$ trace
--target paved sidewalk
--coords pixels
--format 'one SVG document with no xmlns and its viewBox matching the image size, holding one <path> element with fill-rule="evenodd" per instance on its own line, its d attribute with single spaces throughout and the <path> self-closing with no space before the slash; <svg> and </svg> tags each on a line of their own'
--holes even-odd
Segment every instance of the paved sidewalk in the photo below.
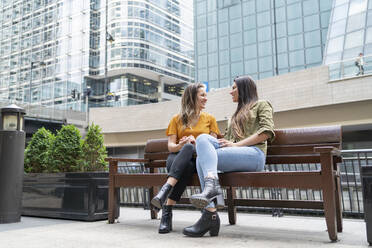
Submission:
<svg viewBox="0 0 372 248">
<path fill-rule="evenodd" d="M 211 237 L 207 234 L 204 238 L 190 238 L 182 235 L 182 229 L 194 223 L 201 216 L 199 211 L 174 210 L 174 217 L 173 232 L 169 234 L 157 234 L 159 220 L 150 220 L 149 212 L 139 208 L 122 208 L 119 223 L 109 225 L 107 221 L 91 222 L 84 222 L 42 218 L 22 217 L 21 223 L 7 224 L 0 224 L 0 248 L 22 247 L 33 248 L 57 248 L 61 247 L 68 248 L 99 248 L 118 247 L 129 248 L 134 247 L 161 248 L 175 247 L 179 248 L 204 247 L 222 248 L 239 247 L 252 247 L 256 248 L 265 247 L 284 247 L 288 248 L 295 247 L 368 247 L 364 220 L 344 219 L 344 232 L 339 234 L 339 242 L 333 244 L 329 241 L 324 218 L 314 217 L 285 216 L 281 218 L 274 218 L 269 215 L 238 213 L 237 225 L 232 226 L 228 224 L 227 212 L 220 213 L 222 223 L 219 237 Z"/>
</svg>

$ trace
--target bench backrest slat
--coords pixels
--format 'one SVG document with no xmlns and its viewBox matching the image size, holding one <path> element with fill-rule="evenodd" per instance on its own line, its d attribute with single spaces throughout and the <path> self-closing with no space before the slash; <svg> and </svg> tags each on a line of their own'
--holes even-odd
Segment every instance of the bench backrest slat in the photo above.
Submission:
<svg viewBox="0 0 372 248">
<path fill-rule="evenodd" d="M 279 129 L 275 130 L 276 138 L 271 144 L 268 144 L 267 159 L 267 163 L 281 163 L 287 161 L 287 163 L 293 162 L 294 163 L 310 163 L 319 161 L 314 151 L 314 147 L 328 146 L 332 146 L 337 148 L 341 148 L 341 126 L 328 126 L 326 127 L 313 127 L 305 128 Z M 165 167 L 165 162 L 168 156 L 167 138 L 161 139 L 151 139 L 146 143 L 144 158 L 151 160 L 147 167 Z"/>
<path fill-rule="evenodd" d="M 167 138 L 163 138 L 159 139 L 151 139 L 147 141 L 145 148 L 145 154 L 148 153 L 164 152 L 168 152 L 168 147 Z"/>
<path fill-rule="evenodd" d="M 271 145 L 297 145 L 301 144 L 330 143 L 341 143 L 341 126 L 327 126 L 325 127 L 317 127 L 299 128 L 283 129 L 279 129 L 275 130 L 276 137 Z"/>
<path fill-rule="evenodd" d="M 144 158 L 146 159 L 153 160 L 166 160 L 169 154 L 169 152 L 168 151 L 165 151 L 161 152 L 151 152 L 151 153 L 149 152 L 144 154 Z"/>
</svg>

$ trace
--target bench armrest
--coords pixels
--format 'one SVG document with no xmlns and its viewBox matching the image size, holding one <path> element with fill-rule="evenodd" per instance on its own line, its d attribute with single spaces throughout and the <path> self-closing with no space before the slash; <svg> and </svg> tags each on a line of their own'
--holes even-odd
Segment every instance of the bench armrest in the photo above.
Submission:
<svg viewBox="0 0 372 248">
<path fill-rule="evenodd" d="M 106 160 L 104 161 L 113 162 L 115 161 L 120 162 L 131 162 L 144 163 L 148 163 L 149 161 L 148 159 L 144 159 L 128 158 L 119 158 L 109 157 L 104 159 Z"/>
<path fill-rule="evenodd" d="M 320 147 L 314 147 L 314 152 L 319 153 L 331 153 L 333 155 L 337 156 L 341 156 L 341 153 L 339 149 L 335 147 L 331 146 L 324 146 Z"/>
</svg>

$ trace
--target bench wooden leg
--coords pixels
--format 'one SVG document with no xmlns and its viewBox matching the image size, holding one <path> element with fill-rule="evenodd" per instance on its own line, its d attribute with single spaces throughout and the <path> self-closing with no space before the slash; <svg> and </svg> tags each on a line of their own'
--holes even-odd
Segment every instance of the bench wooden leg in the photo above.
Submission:
<svg viewBox="0 0 372 248">
<path fill-rule="evenodd" d="M 149 201 L 152 202 L 151 201 L 158 192 L 158 188 L 156 187 L 153 187 L 149 188 Z M 150 203 L 149 202 L 150 208 L 150 213 L 151 219 L 157 219 L 157 214 L 159 210 L 155 209 L 153 205 Z M 158 168 L 150 168 L 150 173 L 156 173 L 158 172 Z"/>
<path fill-rule="evenodd" d="M 228 211 L 229 223 L 232 225 L 236 224 L 236 207 L 234 204 L 234 200 L 236 197 L 236 187 L 228 187 L 227 190 L 227 203 Z"/>
<path fill-rule="evenodd" d="M 115 189 L 115 178 L 114 174 L 118 173 L 117 172 L 117 166 L 118 162 L 116 161 L 110 161 L 109 174 L 109 186 L 108 213 L 108 223 L 113 224 L 115 221 L 115 216 L 117 216 L 116 212 L 117 206 L 117 195 Z"/>
<path fill-rule="evenodd" d="M 326 221 L 329 237 L 333 241 L 337 241 L 336 217 L 336 198 L 335 194 L 336 192 L 334 176 L 333 163 L 332 155 L 329 153 L 321 153 L 320 159 L 321 161 L 322 173 L 323 201 L 324 206 L 324 210 Z"/>
<path fill-rule="evenodd" d="M 343 225 L 342 208 L 341 201 L 342 197 L 342 193 L 340 181 L 339 171 L 336 166 L 337 175 L 338 175 L 335 180 L 335 184 L 336 192 L 335 191 L 336 214 L 337 232 L 342 232 L 343 230 Z"/>
<path fill-rule="evenodd" d="M 150 213 L 151 219 L 157 219 L 157 216 L 158 210 L 154 209 L 154 205 L 153 207 L 151 203 L 150 204 Z M 156 194 L 157 193 L 157 189 L 155 187 L 151 187 L 150 189 L 149 187 L 149 201 L 151 201 Z"/>
<path fill-rule="evenodd" d="M 332 241 L 337 241 L 336 221 L 336 210 L 335 197 L 334 192 L 330 189 L 325 189 L 323 190 L 324 204 L 324 209 L 326 221 L 329 237 Z"/>
</svg>

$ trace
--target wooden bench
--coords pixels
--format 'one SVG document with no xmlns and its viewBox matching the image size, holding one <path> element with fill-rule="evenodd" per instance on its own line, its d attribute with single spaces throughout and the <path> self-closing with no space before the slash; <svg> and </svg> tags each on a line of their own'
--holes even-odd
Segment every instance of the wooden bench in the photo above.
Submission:
<svg viewBox="0 0 372 248">
<path fill-rule="evenodd" d="M 337 241 L 337 232 L 342 232 L 342 215 L 341 202 L 340 179 L 337 163 L 342 161 L 339 151 L 341 143 L 341 129 L 338 125 L 328 127 L 318 127 L 275 130 L 276 138 L 274 142 L 269 144 L 266 164 L 297 164 L 320 163 L 320 170 L 314 171 L 285 171 L 243 172 L 224 173 L 219 175 L 221 185 L 226 189 L 227 197 L 226 202 L 230 224 L 236 224 L 236 206 L 248 206 L 282 208 L 318 209 L 324 210 L 329 237 L 332 241 Z M 169 153 L 167 147 L 167 139 L 148 140 L 145 149 L 144 159 L 108 158 L 109 164 L 109 223 L 114 223 L 117 199 L 116 189 L 122 187 L 149 187 L 150 199 L 156 194 L 158 187 L 165 183 L 167 175 L 162 173 L 158 173 L 158 168 L 165 166 L 165 162 Z M 321 190 L 323 201 L 299 200 L 236 199 L 236 187 L 259 187 Z M 149 169 L 150 173 L 124 174 L 118 172 L 118 162 L 135 162 L 142 163 Z M 192 186 L 200 186 L 196 173 L 188 185 Z M 157 218 L 157 212 L 151 208 L 151 219 Z M 181 203 L 188 202 L 188 199 L 181 199 Z"/>
</svg>

